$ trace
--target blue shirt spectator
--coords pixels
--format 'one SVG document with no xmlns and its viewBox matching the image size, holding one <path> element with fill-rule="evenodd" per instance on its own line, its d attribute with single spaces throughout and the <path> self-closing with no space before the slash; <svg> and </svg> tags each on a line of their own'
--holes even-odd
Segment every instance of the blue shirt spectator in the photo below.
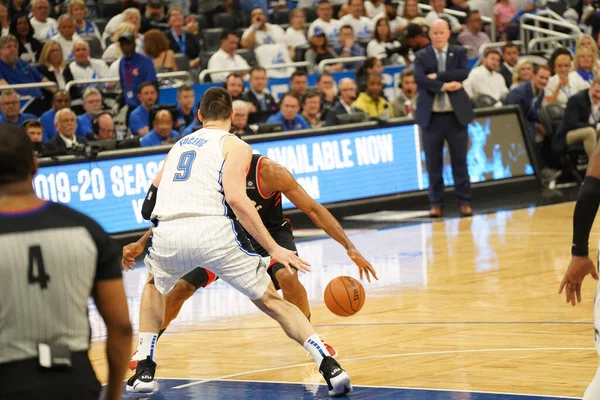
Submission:
<svg viewBox="0 0 600 400">
<path fill-rule="evenodd" d="M 34 114 L 26 113 L 20 113 L 17 120 L 11 120 L 7 119 L 4 115 L 0 116 L 0 123 L 7 123 L 12 124 L 17 126 L 21 126 L 27 121 L 31 119 L 37 120 L 38 118 Z"/>
<path fill-rule="evenodd" d="M 54 122 L 55 115 L 58 110 L 71 107 L 71 101 L 70 97 L 67 92 L 63 90 L 59 90 L 54 94 L 52 102 L 52 108 L 41 115 L 39 120 L 42 125 L 43 131 L 43 140 L 44 142 L 53 138 L 57 133 Z"/>
<path fill-rule="evenodd" d="M 364 48 L 359 45 L 355 42 L 355 36 L 352 27 L 344 27 L 340 30 L 339 39 L 339 44 L 333 47 L 333 51 L 338 54 L 340 58 L 361 56 L 365 56 L 365 52 Z M 343 64 L 344 69 L 351 70 L 356 70 L 363 63 L 360 61 L 356 62 L 348 62 Z"/>
<path fill-rule="evenodd" d="M 150 57 L 135 52 L 136 43 L 133 34 L 126 32 L 120 36 L 119 41 L 123 56 L 120 61 L 119 70 L 120 81 L 126 104 L 131 107 L 137 107 L 140 103 L 137 94 L 140 87 L 143 82 L 152 82 L 157 84 L 158 81 L 153 61 Z"/>
<path fill-rule="evenodd" d="M 37 120 L 37 116 L 28 113 L 20 114 L 20 98 L 17 92 L 13 90 L 4 90 L 0 96 L 0 110 L 3 112 L 0 116 L 0 122 L 21 126 L 25 122 L 28 120 L 33 119 Z"/>
<path fill-rule="evenodd" d="M 300 115 L 298 114 L 291 120 L 285 119 L 281 111 L 269 117 L 266 123 L 283 123 L 283 131 L 289 131 L 305 129 L 309 129 L 311 128 L 307 121 Z"/>
<path fill-rule="evenodd" d="M 150 131 L 140 139 L 140 147 L 145 147 L 154 146 L 162 144 L 167 140 L 172 139 L 179 137 L 179 132 L 172 130 L 168 137 L 164 137 L 160 135 L 154 129 Z"/>
<path fill-rule="evenodd" d="M 131 131 L 134 135 L 137 135 L 139 131 L 149 127 L 149 123 L 150 115 L 149 111 L 144 108 L 144 106 L 140 104 L 140 105 L 136 107 L 129 117 L 129 127 Z"/>
<path fill-rule="evenodd" d="M 93 131 L 93 122 L 91 117 L 86 113 L 77 117 L 77 125 L 76 136 L 84 136 L 88 133 L 94 132 Z"/>
<path fill-rule="evenodd" d="M 300 100 L 298 95 L 293 92 L 284 93 L 280 103 L 280 111 L 277 113 L 272 115 L 267 119 L 266 123 L 283 123 L 283 131 L 289 131 L 305 129 L 310 129 L 311 127 L 309 123 L 299 114 L 300 110 Z"/>
<path fill-rule="evenodd" d="M 202 127 L 201 123 L 197 120 L 196 120 L 193 122 L 182 131 L 182 136 L 188 135 L 201 128 Z"/>
</svg>

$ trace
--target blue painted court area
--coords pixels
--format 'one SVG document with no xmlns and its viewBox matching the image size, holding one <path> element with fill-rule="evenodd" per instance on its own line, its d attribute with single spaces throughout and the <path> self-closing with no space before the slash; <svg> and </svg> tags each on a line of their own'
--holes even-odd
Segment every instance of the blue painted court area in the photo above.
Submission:
<svg viewBox="0 0 600 400">
<path fill-rule="evenodd" d="M 328 399 L 327 385 L 238 381 L 201 381 L 178 379 L 159 379 L 159 391 L 152 394 L 136 394 L 124 392 L 123 399 L 180 400 L 200 399 L 204 400 L 223 399 L 231 400 L 236 399 L 284 400 L 309 399 Z M 383 388 L 379 387 L 355 386 L 352 394 L 342 398 L 357 399 L 382 400 L 521 400 L 555 400 L 566 398 L 512 394 L 483 393 L 395 388 Z M 177 387 L 191 385 L 181 388 Z"/>
</svg>

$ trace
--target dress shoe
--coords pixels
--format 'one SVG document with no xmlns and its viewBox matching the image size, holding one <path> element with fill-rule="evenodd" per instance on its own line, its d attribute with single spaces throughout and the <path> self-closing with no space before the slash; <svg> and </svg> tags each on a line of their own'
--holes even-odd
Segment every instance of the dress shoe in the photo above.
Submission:
<svg viewBox="0 0 600 400">
<path fill-rule="evenodd" d="M 430 211 L 429 216 L 432 218 L 441 218 L 442 216 L 442 208 L 439 206 L 432 206 L 430 209 Z"/>
<path fill-rule="evenodd" d="M 469 217 L 473 215 L 473 210 L 471 206 L 467 204 L 463 204 L 461 205 L 460 206 L 460 213 L 462 217 Z"/>
</svg>

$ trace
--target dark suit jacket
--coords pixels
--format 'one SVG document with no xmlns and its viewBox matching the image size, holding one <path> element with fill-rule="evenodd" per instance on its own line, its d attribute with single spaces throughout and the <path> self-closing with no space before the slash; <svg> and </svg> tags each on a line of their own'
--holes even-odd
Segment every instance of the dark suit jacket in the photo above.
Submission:
<svg viewBox="0 0 600 400">
<path fill-rule="evenodd" d="M 501 74 L 505 81 L 508 89 L 509 87 L 509 90 L 513 83 L 512 80 L 513 75 L 506 67 L 503 62 L 497 71 L 497 72 Z"/>
<path fill-rule="evenodd" d="M 335 106 L 328 111 L 326 115 L 325 124 L 325 126 L 334 126 L 340 123 L 337 117 L 339 115 L 348 115 L 348 114 L 345 107 L 338 101 Z"/>
<path fill-rule="evenodd" d="M 537 98 L 534 98 L 533 88 L 531 82 L 525 82 L 520 84 L 508 93 L 503 102 L 506 105 L 517 105 L 521 106 L 527 122 L 529 133 L 533 137 L 535 137 L 535 125 L 538 121 L 538 111 L 541 106 L 543 99 L 543 93 L 539 93 Z"/>
<path fill-rule="evenodd" d="M 251 90 L 247 90 L 242 93 L 241 99 L 245 101 L 253 104 L 256 108 L 258 112 L 249 114 L 249 124 L 256 124 L 265 123 L 268 118 L 279 111 L 279 109 L 276 101 L 270 94 L 264 93 L 264 97 L 267 111 L 260 111 L 260 105 L 258 100 L 254 94 Z"/>
<path fill-rule="evenodd" d="M 199 57 L 201 49 L 200 46 L 199 39 L 194 35 L 186 32 L 185 44 L 186 48 L 185 53 L 189 59 L 191 61 Z M 169 41 L 170 49 L 177 53 L 182 53 L 180 48 L 178 42 L 173 35 L 170 29 L 163 32 Z"/>
<path fill-rule="evenodd" d="M 50 155 L 58 155 L 67 154 L 71 149 L 67 148 L 66 144 L 59 134 L 57 134 L 50 140 L 43 144 L 43 153 Z M 87 146 L 88 142 L 85 137 L 76 137 L 77 142 L 81 145 Z"/>
<path fill-rule="evenodd" d="M 40 64 L 36 67 L 40 73 L 51 81 L 53 82 L 57 82 L 56 76 L 54 71 L 49 71 L 45 65 Z M 81 89 L 76 86 L 74 86 L 70 89 L 69 94 L 72 99 L 81 98 Z M 66 83 L 71 82 L 74 78 L 69 67 L 66 67 L 63 72 L 62 75 Z M 52 95 L 49 96 L 52 98 Z"/>
<path fill-rule="evenodd" d="M 582 128 L 590 127 L 589 119 L 592 112 L 592 106 L 588 88 L 572 96 L 568 100 L 564 117 L 557 130 L 552 138 L 552 146 L 553 150 L 558 152 L 563 151 L 566 146 L 566 136 L 569 131 Z"/>
<path fill-rule="evenodd" d="M 425 128 L 429 126 L 432 114 L 432 109 L 435 96 L 440 93 L 444 84 L 454 81 L 462 82 L 467 79 L 469 72 L 466 49 L 461 46 L 449 45 L 446 57 L 446 71 L 438 73 L 437 57 L 432 46 L 429 46 L 417 52 L 414 64 L 414 74 L 418 89 L 419 94 L 415 116 L 416 123 Z M 469 124 L 474 118 L 474 113 L 468 96 L 464 89 L 453 92 L 447 92 L 455 115 L 460 123 L 465 126 Z M 437 73 L 437 80 L 429 79 L 427 75 L 432 73 Z"/>
</svg>

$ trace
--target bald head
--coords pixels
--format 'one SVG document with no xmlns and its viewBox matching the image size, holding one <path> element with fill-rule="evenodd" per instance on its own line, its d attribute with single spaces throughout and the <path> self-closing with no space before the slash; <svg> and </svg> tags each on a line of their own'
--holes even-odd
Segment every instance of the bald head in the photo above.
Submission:
<svg viewBox="0 0 600 400">
<path fill-rule="evenodd" d="M 153 127 L 158 135 L 165 138 L 169 138 L 172 130 L 173 130 L 173 121 L 172 116 L 170 112 L 166 110 L 159 110 L 156 114 L 153 123 Z"/>
<path fill-rule="evenodd" d="M 433 22 L 430 28 L 429 33 L 432 45 L 436 50 L 440 50 L 444 48 L 448 43 L 451 33 L 450 28 L 448 22 L 442 19 L 438 19 Z"/>
<path fill-rule="evenodd" d="M 114 134 L 114 123 L 113 119 L 111 115 L 107 113 L 104 113 L 97 117 L 98 132 L 96 132 L 99 139 L 102 140 L 109 140 L 113 138 Z"/>
<path fill-rule="evenodd" d="M 352 104 L 356 98 L 356 91 L 357 89 L 356 84 L 353 79 L 349 78 L 344 78 L 339 82 L 338 87 L 339 95 L 342 101 L 347 105 Z"/>
</svg>

